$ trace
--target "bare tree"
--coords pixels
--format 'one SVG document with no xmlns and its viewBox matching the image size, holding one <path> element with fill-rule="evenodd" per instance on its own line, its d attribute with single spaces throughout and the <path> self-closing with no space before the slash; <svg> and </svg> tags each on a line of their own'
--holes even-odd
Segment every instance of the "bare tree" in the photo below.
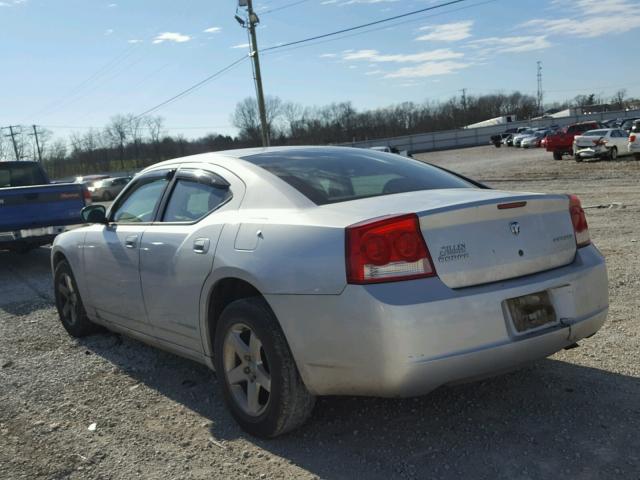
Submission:
<svg viewBox="0 0 640 480">
<path fill-rule="evenodd" d="M 252 97 L 247 97 L 236 105 L 236 109 L 231 118 L 232 124 L 240 130 L 240 135 L 245 139 L 257 144 L 261 141 L 261 125 L 258 107 L 256 99 Z M 268 96 L 265 99 L 265 107 L 269 137 L 276 136 L 277 123 L 281 117 L 283 101 L 278 97 Z"/>
<path fill-rule="evenodd" d="M 120 115 L 116 115 L 111 118 L 110 121 L 105 130 L 107 136 L 114 147 L 118 148 L 120 164 L 122 169 L 125 170 L 125 146 L 129 138 L 130 127 L 129 126 L 129 120 L 126 116 Z"/>
<path fill-rule="evenodd" d="M 160 156 L 159 151 L 159 147 L 161 138 L 166 134 L 164 126 L 164 121 L 163 117 L 159 116 L 148 116 L 144 118 L 145 127 L 146 126 L 149 138 L 153 147 L 154 159 L 159 160 Z"/>
<path fill-rule="evenodd" d="M 625 98 L 626 100 L 627 94 L 627 90 L 625 89 L 619 89 L 613 96 L 611 100 L 612 105 L 619 110 L 624 110 L 626 105 Z"/>
</svg>

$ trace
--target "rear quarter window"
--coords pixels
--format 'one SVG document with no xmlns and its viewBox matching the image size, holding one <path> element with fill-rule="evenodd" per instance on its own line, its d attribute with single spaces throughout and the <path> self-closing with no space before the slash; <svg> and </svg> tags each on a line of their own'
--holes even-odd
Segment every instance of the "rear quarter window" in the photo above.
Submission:
<svg viewBox="0 0 640 480">
<path fill-rule="evenodd" d="M 328 150 L 319 149 L 274 151 L 247 156 L 242 158 L 260 167 L 284 181 L 318 205 L 343 202 L 364 198 L 424 190 L 460 188 L 478 188 L 471 183 L 450 173 L 416 160 L 392 154 L 371 150 L 351 148 L 336 148 Z"/>
</svg>

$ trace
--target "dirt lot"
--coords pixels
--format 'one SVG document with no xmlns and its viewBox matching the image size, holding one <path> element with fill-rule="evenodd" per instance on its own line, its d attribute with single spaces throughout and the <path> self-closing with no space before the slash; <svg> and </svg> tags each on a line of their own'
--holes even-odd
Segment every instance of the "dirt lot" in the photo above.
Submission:
<svg viewBox="0 0 640 480">
<path fill-rule="evenodd" d="M 469 385 L 443 388 L 424 398 L 401 400 L 346 398 L 321 398 L 310 422 L 299 431 L 272 441 L 255 440 L 239 430 L 223 406 L 214 375 L 204 367 L 109 333 L 80 341 L 69 338 L 58 323 L 52 300 L 47 249 L 24 256 L 0 253 L 0 479 L 67 478 L 78 479 L 171 478 L 325 478 L 333 479 L 446 478 L 539 478 L 640 479 L 640 237 L 640 162 L 629 160 L 583 164 L 553 161 L 545 152 L 483 147 L 420 156 L 502 189 L 578 193 L 586 206 L 604 206 L 587 210 L 593 240 L 608 258 L 611 308 L 608 324 L 594 337 L 581 343 L 581 348 L 564 351 L 515 373 Z"/>
</svg>

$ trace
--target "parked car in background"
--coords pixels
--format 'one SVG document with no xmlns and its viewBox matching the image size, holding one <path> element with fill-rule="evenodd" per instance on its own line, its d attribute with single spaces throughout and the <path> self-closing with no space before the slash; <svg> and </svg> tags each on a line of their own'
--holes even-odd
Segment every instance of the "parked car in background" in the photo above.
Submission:
<svg viewBox="0 0 640 480">
<path fill-rule="evenodd" d="M 78 176 L 72 181 L 75 183 L 81 183 L 87 185 L 87 187 L 93 182 L 103 179 L 110 178 L 110 175 L 104 174 L 96 174 L 92 175 Z"/>
<path fill-rule="evenodd" d="M 636 160 L 640 160 L 640 120 L 636 120 L 633 125 L 630 133 L 628 139 L 628 144 L 627 148 L 630 153 L 633 154 Z"/>
<path fill-rule="evenodd" d="M 490 143 L 494 145 L 496 148 L 500 148 L 503 145 L 506 138 L 511 136 L 511 133 L 506 132 L 501 134 L 493 135 L 490 138 Z"/>
<path fill-rule="evenodd" d="M 512 142 L 514 147 L 521 147 L 521 144 L 522 140 L 528 136 L 532 135 L 536 132 L 535 131 L 534 129 L 529 128 L 515 135 L 514 134 L 513 140 Z"/>
<path fill-rule="evenodd" d="M 271 438 L 300 426 L 310 415 L 317 395 L 404 397 L 424 394 L 444 385 L 496 374 L 548 356 L 596 333 L 607 319 L 608 283 L 604 257 L 591 242 L 584 210 L 575 195 L 516 193 L 494 190 L 462 176 L 422 162 L 379 151 L 340 147 L 275 147 L 216 152 L 162 162 L 139 173 L 107 211 L 101 204 L 88 207 L 82 212 L 90 226 L 64 233 L 56 239 L 52 252 L 55 300 L 61 323 L 71 336 L 81 337 L 96 332 L 97 323 L 215 368 L 225 403 L 238 423 L 251 434 Z"/>
<path fill-rule="evenodd" d="M 603 127 L 608 128 L 619 128 L 624 120 L 617 118 L 615 119 L 611 119 L 602 121 L 601 123 Z"/>
<path fill-rule="evenodd" d="M 48 177 L 39 163 L 30 161 L 0 162 L 0 249 L 17 251 L 24 253 L 30 250 L 49 243 L 69 225 L 82 223 L 80 213 L 82 208 L 91 202 L 90 196 L 84 185 L 72 183 L 60 184 L 50 184 Z"/>
<path fill-rule="evenodd" d="M 372 150 L 388 153 L 392 153 L 407 157 L 412 158 L 412 154 L 407 150 L 400 150 L 394 147 L 390 146 L 375 146 L 369 148 Z"/>
<path fill-rule="evenodd" d="M 585 132 L 581 135 L 575 137 L 573 147 L 575 160 L 578 162 L 585 160 L 594 158 L 615 160 L 620 155 L 626 155 L 631 154 L 628 147 L 628 136 L 625 130 L 619 129 L 599 129 Z"/>
<path fill-rule="evenodd" d="M 536 148 L 540 147 L 542 139 L 546 137 L 550 130 L 539 130 L 521 140 L 521 147 L 526 149 L 529 148 Z"/>
<path fill-rule="evenodd" d="M 630 132 L 633 126 L 636 121 L 640 120 L 640 118 L 628 118 L 630 119 L 626 119 L 620 124 L 620 128 L 627 131 L 628 132 Z"/>
<path fill-rule="evenodd" d="M 117 196 L 131 180 L 133 177 L 117 177 L 113 178 L 108 178 L 96 181 L 91 183 L 88 188 L 93 200 L 98 201 L 110 201 L 116 198 Z"/>
<path fill-rule="evenodd" d="M 546 150 L 553 153 L 553 158 L 556 160 L 561 160 L 564 154 L 573 155 L 573 142 L 576 135 L 579 135 L 589 130 L 592 130 L 600 128 L 600 123 L 593 121 L 583 122 L 570 125 L 553 134 L 546 136 Z"/>
</svg>

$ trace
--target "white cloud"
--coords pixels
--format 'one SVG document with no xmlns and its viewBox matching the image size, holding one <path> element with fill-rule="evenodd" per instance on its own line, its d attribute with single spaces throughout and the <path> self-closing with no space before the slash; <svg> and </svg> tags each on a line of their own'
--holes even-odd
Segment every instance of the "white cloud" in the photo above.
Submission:
<svg viewBox="0 0 640 480">
<path fill-rule="evenodd" d="M 397 2 L 400 0 L 348 0 L 340 4 L 342 5 L 363 4 L 375 4 L 382 3 Z"/>
<path fill-rule="evenodd" d="M 466 21 L 458 22 L 433 26 L 425 26 L 420 28 L 421 31 L 429 32 L 416 38 L 419 41 L 429 41 L 452 42 L 459 41 L 471 37 L 471 29 L 474 22 L 470 20 Z"/>
<path fill-rule="evenodd" d="M 20 5 L 26 3 L 27 0 L 7 0 L 5 1 L 0 1 L 0 7 L 10 7 Z"/>
<path fill-rule="evenodd" d="M 521 24 L 520 27 L 549 35 L 568 36 L 591 38 L 612 34 L 624 33 L 640 27 L 640 12 L 637 3 L 626 0 L 573 0 L 570 11 L 573 15 L 556 18 L 539 18 L 530 20 Z M 557 0 L 553 0 L 552 4 L 560 9 L 563 13 L 567 12 L 566 3 Z"/>
<path fill-rule="evenodd" d="M 338 55 L 334 53 L 324 53 L 318 56 L 321 58 L 334 58 Z"/>
<path fill-rule="evenodd" d="M 369 76 L 373 75 L 377 75 L 385 73 L 381 70 L 371 70 L 366 72 L 365 71 L 365 75 Z"/>
<path fill-rule="evenodd" d="M 182 43 L 190 41 L 192 38 L 191 36 L 178 33 L 174 32 L 164 32 L 159 34 L 153 39 L 152 43 L 159 44 L 165 42 L 169 42 Z"/>
<path fill-rule="evenodd" d="M 412 54 L 380 54 L 377 50 L 367 49 L 362 50 L 345 52 L 342 58 L 347 61 L 364 60 L 375 62 L 379 62 L 414 63 L 431 61 L 446 60 L 463 57 L 463 53 L 453 51 L 449 49 L 440 49 Z"/>
<path fill-rule="evenodd" d="M 219 33 L 221 30 L 221 28 L 219 27 L 210 27 L 202 31 L 205 33 Z"/>
<path fill-rule="evenodd" d="M 111 35 L 115 32 L 114 31 L 113 29 L 107 29 L 106 31 L 105 29 L 104 35 L 107 36 Z"/>
<path fill-rule="evenodd" d="M 453 61 L 442 61 L 440 62 L 426 62 L 416 66 L 410 67 L 404 67 L 394 72 L 387 73 L 384 78 L 419 78 L 450 74 L 455 73 L 459 70 L 470 67 L 472 64 Z"/>
<path fill-rule="evenodd" d="M 470 47 L 478 49 L 479 53 L 486 55 L 490 55 L 500 53 L 514 53 L 539 50 L 548 48 L 552 45 L 547 39 L 546 35 L 538 36 L 520 36 L 498 37 L 492 37 L 476 40 L 469 42 Z"/>
<path fill-rule="evenodd" d="M 136 39 L 131 39 L 126 42 L 130 44 L 136 44 L 144 42 L 142 41 L 144 40 Z"/>
<path fill-rule="evenodd" d="M 118 6 L 118 4 L 114 3 L 110 3 L 112 4 L 108 4 L 107 7 L 110 8 L 114 8 Z"/>
<path fill-rule="evenodd" d="M 233 49 L 238 49 L 249 48 L 249 43 L 241 43 L 243 44 L 238 44 L 231 47 Z"/>
</svg>

